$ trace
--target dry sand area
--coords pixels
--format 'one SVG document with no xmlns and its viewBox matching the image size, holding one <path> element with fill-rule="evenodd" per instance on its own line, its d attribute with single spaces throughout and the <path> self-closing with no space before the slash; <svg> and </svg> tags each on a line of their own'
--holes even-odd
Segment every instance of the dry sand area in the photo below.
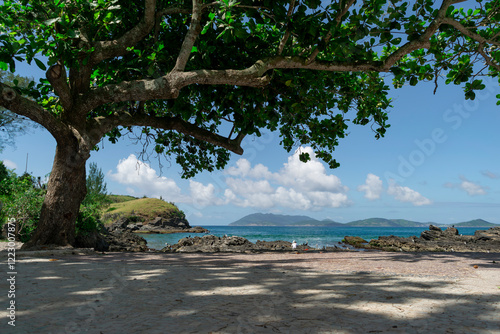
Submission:
<svg viewBox="0 0 500 334">
<path fill-rule="evenodd" d="M 4 278 L 0 280 L 1 333 L 120 333 L 410 333 L 500 333 L 500 253 L 396 253 L 370 252 L 224 254 L 173 254 L 151 253 L 64 254 L 51 251 L 30 254 L 18 251 L 16 262 L 16 327 L 7 324 L 8 290 L 6 252 L 0 252 Z"/>
</svg>

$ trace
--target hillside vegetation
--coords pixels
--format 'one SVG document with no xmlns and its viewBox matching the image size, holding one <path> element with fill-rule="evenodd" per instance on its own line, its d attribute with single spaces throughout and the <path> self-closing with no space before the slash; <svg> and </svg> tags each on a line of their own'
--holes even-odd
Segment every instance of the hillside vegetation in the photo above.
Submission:
<svg viewBox="0 0 500 334">
<path fill-rule="evenodd" d="M 361 227 L 425 227 L 429 226 L 429 223 L 422 223 L 401 219 L 395 219 L 375 218 L 366 219 L 350 222 L 344 225 L 350 226 Z"/>
<path fill-rule="evenodd" d="M 307 216 L 298 216 L 271 214 L 254 213 L 246 216 L 228 225 L 235 226 L 326 226 L 349 227 L 428 227 L 430 224 L 445 228 L 452 225 L 441 224 L 432 222 L 419 222 L 402 219 L 371 218 L 367 219 L 359 220 L 347 223 L 340 223 L 327 219 L 321 221 Z M 457 227 L 489 227 L 500 226 L 497 224 L 493 224 L 481 219 L 477 219 L 469 221 L 455 224 L 453 225 Z"/>
<path fill-rule="evenodd" d="M 126 195 L 107 195 L 107 199 L 108 199 L 110 203 L 119 203 L 134 200 L 139 199 L 137 198 L 132 196 Z"/>
<path fill-rule="evenodd" d="M 151 220 L 158 216 L 167 217 L 175 216 L 184 218 L 184 214 L 175 204 L 154 198 L 140 198 L 138 199 L 130 196 L 116 195 L 110 195 L 110 200 L 113 201 L 104 211 L 102 215 L 102 220 L 105 225 L 109 224 L 123 217 L 134 217 L 138 221 L 146 221 Z"/>
<path fill-rule="evenodd" d="M 474 220 L 473 220 L 456 224 L 455 223 L 455 227 L 494 227 L 499 225 L 495 224 L 486 221 L 482 219 L 476 219 Z"/>
</svg>

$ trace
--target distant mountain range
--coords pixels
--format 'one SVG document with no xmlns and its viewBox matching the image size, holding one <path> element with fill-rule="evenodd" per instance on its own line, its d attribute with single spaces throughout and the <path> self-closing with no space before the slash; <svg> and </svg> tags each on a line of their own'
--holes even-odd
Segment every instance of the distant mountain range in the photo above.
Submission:
<svg viewBox="0 0 500 334">
<path fill-rule="evenodd" d="M 450 225 L 442 224 L 431 222 L 424 223 L 401 219 L 372 218 L 345 223 L 339 223 L 329 219 L 319 220 L 306 216 L 299 216 L 256 213 L 246 216 L 230 224 L 232 226 L 334 226 L 345 227 L 349 226 L 354 227 L 427 227 L 432 224 L 438 226 L 445 227 L 452 226 Z M 500 225 L 491 223 L 481 219 L 477 219 L 452 225 L 456 227 L 491 227 L 500 226 Z"/>
</svg>

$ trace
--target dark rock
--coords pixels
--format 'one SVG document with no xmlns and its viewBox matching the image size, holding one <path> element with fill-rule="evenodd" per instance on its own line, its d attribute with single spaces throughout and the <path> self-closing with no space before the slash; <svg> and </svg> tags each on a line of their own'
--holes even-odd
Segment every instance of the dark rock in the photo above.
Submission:
<svg viewBox="0 0 500 334">
<path fill-rule="evenodd" d="M 108 231 L 111 232 L 119 231 L 124 232 L 126 231 L 140 233 L 208 233 L 209 231 L 201 227 L 191 227 L 186 219 L 178 216 L 159 216 L 149 221 L 139 221 L 136 216 L 131 216 L 129 217 L 122 217 L 108 227 Z"/>
<path fill-rule="evenodd" d="M 429 230 L 423 231 L 421 234 L 421 238 L 425 240 L 435 240 L 439 238 L 443 235 L 443 230 L 442 232 L 441 228 L 431 225 L 429 226 Z"/>
<path fill-rule="evenodd" d="M 368 244 L 368 241 L 365 240 L 360 237 L 354 236 L 345 236 L 343 242 L 350 245 L 355 246 L 360 246 L 364 244 Z"/>
<path fill-rule="evenodd" d="M 90 232 L 83 232 L 78 234 L 75 239 L 75 248 L 92 248 L 97 251 L 103 252 L 109 250 L 109 244 L 104 235 L 100 231 L 94 230 Z"/>
<path fill-rule="evenodd" d="M 277 241 L 262 241 L 258 240 L 255 244 L 256 248 L 260 250 L 291 250 L 292 248 L 291 242 L 279 240 Z M 301 248 L 301 246 L 297 246 L 297 249 Z"/>
<path fill-rule="evenodd" d="M 443 235 L 448 236 L 455 236 L 459 235 L 459 233 L 457 229 L 453 227 L 448 227 L 444 232 L 443 230 Z"/>
<path fill-rule="evenodd" d="M 366 245 L 357 246 L 361 248 L 368 248 L 385 250 L 390 251 L 409 251 L 413 252 L 418 251 L 447 252 L 500 252 L 500 227 L 496 227 L 481 231 L 476 231 L 474 236 L 461 236 L 456 228 L 449 228 L 444 231 L 436 227 L 431 228 L 427 231 L 422 232 L 420 238 L 416 237 L 405 238 L 392 236 L 386 237 L 380 237 L 377 239 L 371 240 L 367 247 Z"/>
<path fill-rule="evenodd" d="M 161 251 L 184 252 L 246 252 L 254 249 L 254 246 L 251 242 L 244 238 L 235 236 L 227 237 L 217 237 L 213 235 L 204 235 L 206 236 L 190 238 L 190 237 L 181 239 L 178 243 L 170 247 L 166 247 Z"/>
<path fill-rule="evenodd" d="M 151 226 L 158 226 L 163 227 L 163 218 L 161 217 L 157 217 L 151 221 L 150 220 L 147 224 Z"/>
<path fill-rule="evenodd" d="M 181 239 L 177 244 L 165 247 L 160 251 L 165 252 L 239 252 L 272 251 L 292 251 L 291 243 L 287 241 L 258 241 L 254 244 L 248 240 L 244 238 L 236 236 L 229 236 L 219 237 L 212 235 L 206 235 L 202 237 L 190 237 Z M 296 251 L 315 250 L 312 248 L 307 245 L 301 245 L 297 247 Z M 334 250 L 338 250 L 338 248 L 334 248 Z"/>
<path fill-rule="evenodd" d="M 479 230 L 475 232 L 475 236 L 483 240 L 490 240 L 494 241 L 495 240 L 500 241 L 500 227 L 494 227 L 487 230 Z"/>
<path fill-rule="evenodd" d="M 110 232 L 116 231 L 117 230 L 122 231 L 127 230 L 127 226 L 132 222 L 129 217 L 124 217 L 120 218 L 109 226 L 107 229 Z"/>
<path fill-rule="evenodd" d="M 144 238 L 132 232 L 128 231 L 122 231 L 124 232 L 117 231 L 109 232 L 105 237 L 109 245 L 109 251 L 128 251 L 139 252 L 148 251 L 147 242 Z"/>
<path fill-rule="evenodd" d="M 429 230 L 432 231 L 437 231 L 442 232 L 442 229 L 434 225 L 429 225 Z"/>
<path fill-rule="evenodd" d="M 194 226 L 185 231 L 188 233 L 209 233 L 209 230 L 206 229 L 202 227 L 198 226 Z"/>
<path fill-rule="evenodd" d="M 108 229 L 104 228 L 100 231 L 95 230 L 91 232 L 83 233 L 76 236 L 75 247 L 80 248 L 92 248 L 97 251 L 103 252 L 108 251 L 145 251 L 149 250 L 146 240 L 140 236 L 132 232 L 134 230 L 127 228 L 134 224 L 130 224 L 127 225 L 128 221 L 124 220 Z M 122 226 L 126 226 L 123 229 Z"/>
</svg>

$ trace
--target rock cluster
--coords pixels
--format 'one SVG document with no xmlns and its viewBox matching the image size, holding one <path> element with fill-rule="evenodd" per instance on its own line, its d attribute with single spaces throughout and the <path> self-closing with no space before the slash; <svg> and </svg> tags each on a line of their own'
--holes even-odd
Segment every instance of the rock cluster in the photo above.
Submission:
<svg viewBox="0 0 500 334">
<path fill-rule="evenodd" d="M 253 244 L 245 238 L 235 236 L 229 237 L 218 237 L 211 235 L 206 235 L 202 237 L 192 237 L 183 238 L 176 244 L 166 247 L 161 250 L 163 252 L 184 252 L 188 253 L 195 252 L 243 252 L 253 249 Z"/>
<path fill-rule="evenodd" d="M 149 250 L 146 240 L 140 236 L 130 231 L 126 231 L 118 230 L 110 231 L 104 228 L 100 231 L 94 231 L 78 235 L 75 243 L 75 247 L 80 248 L 92 248 L 97 251 L 125 251 L 140 252 Z"/>
<path fill-rule="evenodd" d="M 104 228 L 100 231 L 95 231 L 77 236 L 75 245 L 79 248 L 92 248 L 98 251 L 148 251 L 147 241 L 137 233 L 174 233 L 178 232 L 193 233 L 205 233 L 209 231 L 201 227 L 190 227 L 188 222 L 184 219 L 180 218 L 170 218 L 158 217 L 150 222 L 146 223 L 136 221 L 133 217 L 122 217 L 106 228 Z"/>
<path fill-rule="evenodd" d="M 453 227 L 448 228 L 444 231 L 438 227 L 430 225 L 429 230 L 423 231 L 419 237 L 414 236 L 408 238 L 392 236 L 382 236 L 369 242 L 357 239 L 357 243 L 353 241 L 352 237 L 346 237 L 344 241 L 357 248 L 376 249 L 390 251 L 400 251 L 417 252 L 421 251 L 442 252 L 500 252 L 500 227 L 494 227 L 487 230 L 477 230 L 474 235 L 460 235 L 458 230 Z"/>
<path fill-rule="evenodd" d="M 177 244 L 167 246 L 160 251 L 163 252 L 182 252 L 186 253 L 201 252 L 235 252 L 239 253 L 248 252 L 273 251 L 293 251 L 291 242 L 279 240 L 277 241 L 259 241 L 253 243 L 243 237 L 231 236 L 218 237 L 213 235 L 205 235 L 201 237 L 189 237 L 181 239 Z M 317 250 L 307 245 L 297 245 L 296 251 Z M 340 248 L 334 247 L 328 247 L 328 251 L 340 250 Z"/>
</svg>

